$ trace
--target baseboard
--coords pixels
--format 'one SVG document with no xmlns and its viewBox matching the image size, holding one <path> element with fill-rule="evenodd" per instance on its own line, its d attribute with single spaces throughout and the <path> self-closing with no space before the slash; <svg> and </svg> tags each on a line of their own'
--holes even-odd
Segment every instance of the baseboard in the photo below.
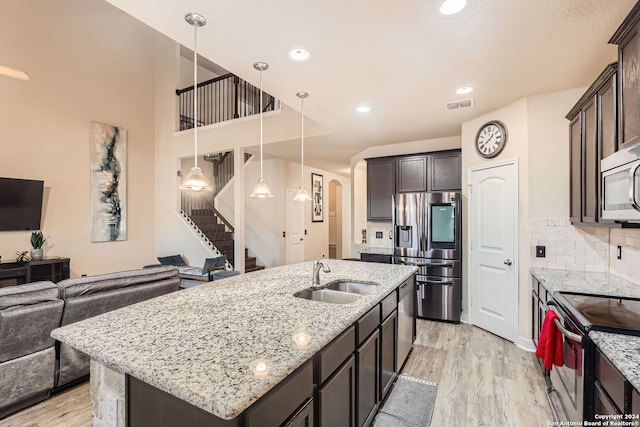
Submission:
<svg viewBox="0 0 640 427">
<path fill-rule="evenodd" d="M 467 313 L 463 312 L 461 315 L 460 323 L 470 324 L 469 317 Z"/>
<path fill-rule="evenodd" d="M 533 339 L 525 338 L 518 336 L 515 341 L 514 343 L 520 348 L 526 351 L 531 352 L 535 352 L 536 348 L 532 340 Z"/>
</svg>

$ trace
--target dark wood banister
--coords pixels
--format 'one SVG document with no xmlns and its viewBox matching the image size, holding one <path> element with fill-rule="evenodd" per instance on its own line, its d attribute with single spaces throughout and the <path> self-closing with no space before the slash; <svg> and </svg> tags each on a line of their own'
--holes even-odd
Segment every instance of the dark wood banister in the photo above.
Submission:
<svg viewBox="0 0 640 427">
<path fill-rule="evenodd" d="M 202 87 L 216 82 L 219 81 L 227 79 L 231 77 L 238 77 L 231 73 L 228 73 L 212 79 L 208 80 L 197 84 L 197 87 Z M 179 95 L 186 92 L 191 91 L 192 91 L 194 87 L 192 84 L 191 86 L 181 89 L 176 89 L 176 95 Z"/>
<path fill-rule="evenodd" d="M 229 230 L 229 231 L 233 233 L 234 232 L 234 228 L 228 221 L 216 208 L 212 206 L 212 210 L 218 218 L 219 219 L 222 221 Z"/>
</svg>

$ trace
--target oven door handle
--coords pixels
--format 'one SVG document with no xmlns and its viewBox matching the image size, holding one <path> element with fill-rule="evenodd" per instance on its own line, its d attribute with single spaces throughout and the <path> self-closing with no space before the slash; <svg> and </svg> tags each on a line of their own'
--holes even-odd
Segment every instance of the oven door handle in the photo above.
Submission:
<svg viewBox="0 0 640 427">
<path fill-rule="evenodd" d="M 635 198 L 636 188 L 636 182 L 635 175 L 637 171 L 640 166 L 640 162 L 636 162 L 631 168 L 629 174 L 630 185 L 629 186 L 629 200 L 631 205 L 636 211 L 640 211 L 640 202 Z"/>
<path fill-rule="evenodd" d="M 562 325 L 557 319 L 554 319 L 554 324 L 563 335 L 571 340 L 576 342 L 582 344 L 582 336 L 569 331 L 565 328 Z M 554 311 L 558 316 L 562 318 L 562 316 L 557 310 L 552 307 L 557 305 L 552 302 L 548 302 L 549 309 Z"/>
</svg>

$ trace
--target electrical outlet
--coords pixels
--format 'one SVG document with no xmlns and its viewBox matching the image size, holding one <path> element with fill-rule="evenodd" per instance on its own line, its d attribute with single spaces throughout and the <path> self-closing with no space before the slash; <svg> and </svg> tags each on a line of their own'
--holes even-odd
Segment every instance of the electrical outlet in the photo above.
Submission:
<svg viewBox="0 0 640 427">
<path fill-rule="evenodd" d="M 383 237 L 383 232 L 381 231 L 376 231 L 375 233 L 375 237 L 378 239 L 382 239 Z"/>
<path fill-rule="evenodd" d="M 546 247 L 544 246 L 536 246 L 536 257 L 543 258 L 546 256 Z"/>
<path fill-rule="evenodd" d="M 106 397 L 105 408 L 105 421 L 108 426 L 113 427 L 117 427 L 117 417 L 118 401 L 116 397 L 111 393 L 107 393 Z"/>
<path fill-rule="evenodd" d="M 621 260 L 622 256 L 622 250 L 621 246 L 617 246 L 617 259 L 620 260 Z"/>
</svg>

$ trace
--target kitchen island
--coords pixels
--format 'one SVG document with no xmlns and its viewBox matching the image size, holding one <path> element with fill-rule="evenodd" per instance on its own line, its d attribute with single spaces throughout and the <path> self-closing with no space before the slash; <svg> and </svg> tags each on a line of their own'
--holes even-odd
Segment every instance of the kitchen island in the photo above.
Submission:
<svg viewBox="0 0 640 427">
<path fill-rule="evenodd" d="M 321 273 L 321 285 L 340 279 L 355 280 L 376 283 L 375 290 L 348 304 L 335 304 L 294 297 L 294 293 L 311 286 L 312 263 L 290 265 L 228 278 L 150 300 L 57 329 L 52 332 L 53 337 L 89 355 L 92 360 L 92 391 L 95 425 L 107 416 L 105 408 L 117 400 L 119 426 L 125 426 L 124 414 L 130 410 L 130 402 L 125 401 L 125 379 L 133 378 L 189 404 L 220 420 L 220 425 L 243 425 L 245 416 L 254 404 L 294 373 L 306 368 L 317 353 L 346 331 L 357 330 L 354 326 L 362 317 L 380 308 L 401 285 L 413 282 L 415 267 L 329 260 L 330 273 Z"/>
</svg>

